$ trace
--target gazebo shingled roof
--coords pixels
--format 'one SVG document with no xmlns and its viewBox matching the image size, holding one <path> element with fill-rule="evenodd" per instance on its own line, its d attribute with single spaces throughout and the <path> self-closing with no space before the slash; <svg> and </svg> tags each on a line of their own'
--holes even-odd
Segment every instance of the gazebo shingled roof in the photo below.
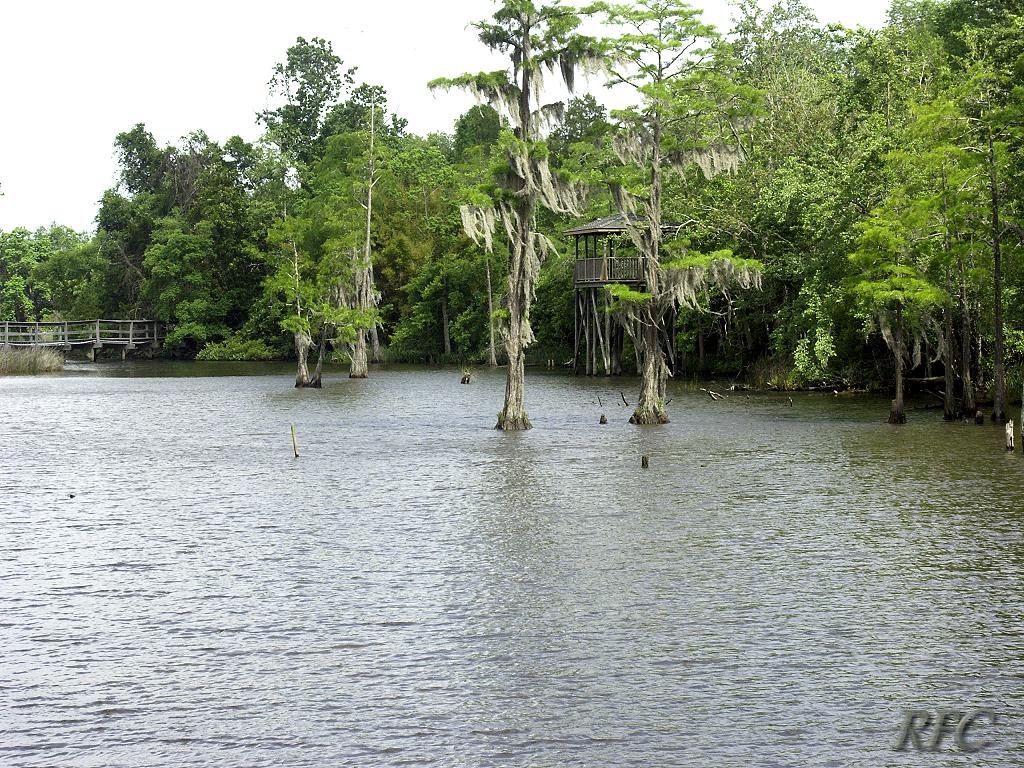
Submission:
<svg viewBox="0 0 1024 768">
<path fill-rule="evenodd" d="M 626 220 L 623 214 L 616 213 L 565 231 L 565 235 L 579 236 L 617 234 L 626 231 Z M 679 230 L 678 225 L 663 223 L 662 230 Z M 628 217 L 634 224 L 642 221 L 638 215 L 632 214 Z"/>
<path fill-rule="evenodd" d="M 625 217 L 621 214 L 617 213 L 604 217 L 600 218 L 588 223 L 565 231 L 565 235 L 581 235 L 617 233 L 625 231 Z M 635 221 L 639 219 L 635 216 L 630 216 Z"/>
</svg>

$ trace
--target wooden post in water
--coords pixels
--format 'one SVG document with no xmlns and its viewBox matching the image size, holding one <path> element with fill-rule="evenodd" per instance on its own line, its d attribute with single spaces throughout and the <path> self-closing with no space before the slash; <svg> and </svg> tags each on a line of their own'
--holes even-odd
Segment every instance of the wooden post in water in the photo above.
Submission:
<svg viewBox="0 0 1024 768">
<path fill-rule="evenodd" d="M 1009 420 L 1006 424 L 1005 428 L 1006 440 L 1006 451 L 1013 452 L 1015 448 L 1014 443 L 1014 425 L 1012 420 Z"/>
<path fill-rule="evenodd" d="M 294 424 L 291 424 L 291 435 L 293 448 L 294 458 L 298 459 L 299 454 L 296 431 Z"/>
</svg>

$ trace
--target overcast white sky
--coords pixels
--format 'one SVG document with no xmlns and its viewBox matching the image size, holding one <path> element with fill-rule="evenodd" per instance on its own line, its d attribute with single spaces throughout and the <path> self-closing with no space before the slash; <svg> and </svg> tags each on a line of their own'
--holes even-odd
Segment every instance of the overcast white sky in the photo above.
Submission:
<svg viewBox="0 0 1024 768">
<path fill-rule="evenodd" d="M 358 79 L 385 85 L 392 108 L 409 120 L 410 129 L 418 133 L 450 130 L 456 116 L 473 104 L 467 95 L 429 92 L 425 84 L 431 78 L 502 65 L 483 50 L 467 23 L 487 16 L 495 4 L 489 0 L 199 0 L 158 3 L 145 0 L 8 0 L 0 13 L 0 193 L 0 229 L 61 223 L 83 230 L 93 229 L 98 198 L 115 182 L 114 135 L 143 121 L 162 145 L 200 128 L 220 142 L 236 133 L 250 140 L 260 135 L 253 116 L 267 104 L 267 84 L 272 68 L 298 36 L 328 38 L 348 66 L 359 66 Z M 807 0 L 822 21 L 875 27 L 883 23 L 889 0 Z M 726 0 L 705 0 L 705 18 L 727 29 L 731 13 Z"/>
</svg>

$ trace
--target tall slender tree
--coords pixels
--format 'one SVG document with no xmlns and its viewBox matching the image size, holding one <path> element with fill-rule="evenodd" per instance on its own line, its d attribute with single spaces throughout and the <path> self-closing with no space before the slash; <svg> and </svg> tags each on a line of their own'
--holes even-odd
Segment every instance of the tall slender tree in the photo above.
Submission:
<svg viewBox="0 0 1024 768">
<path fill-rule="evenodd" d="M 638 98 L 638 105 L 612 114 L 620 123 L 612 142 L 618 162 L 610 174 L 613 198 L 641 260 L 644 291 L 634 291 L 618 285 L 613 290 L 617 311 L 640 356 L 641 390 L 631 422 L 638 424 L 666 424 L 665 393 L 667 377 L 666 347 L 672 343 L 675 311 L 679 306 L 698 308 L 709 285 L 725 288 L 734 281 L 746 287 L 759 285 L 760 265 L 753 261 L 734 258 L 731 251 L 722 248 L 707 256 L 689 251 L 684 239 L 666 243 L 663 210 L 664 175 L 668 172 L 684 173 L 697 166 L 706 178 L 736 171 L 744 156 L 740 135 L 750 116 L 752 92 L 731 84 L 722 72 L 719 40 L 713 27 L 700 20 L 700 11 L 679 0 L 640 0 L 632 5 L 596 4 L 610 26 L 626 30 L 618 36 L 601 41 L 611 85 L 629 86 Z"/>
<path fill-rule="evenodd" d="M 365 188 L 365 224 L 361 258 L 353 252 L 353 271 L 355 275 L 355 283 L 353 297 L 353 308 L 361 312 L 367 313 L 378 304 L 379 297 L 374 286 L 372 240 L 373 202 L 374 190 L 379 180 L 376 133 L 377 119 L 377 109 L 376 98 L 372 97 L 370 102 L 367 135 L 367 142 Z M 350 378 L 368 378 L 366 330 L 359 328 L 356 333 L 355 341 L 350 346 Z M 370 329 L 373 340 L 373 354 L 375 361 L 379 360 L 380 354 L 377 340 L 376 320 Z"/>
<path fill-rule="evenodd" d="M 927 276 L 932 254 L 926 238 L 913 231 L 905 217 L 906 209 L 899 210 L 890 204 L 876 210 L 862 226 L 858 249 L 849 257 L 859 272 L 852 284 L 852 292 L 867 323 L 868 331 L 878 328 L 893 355 L 895 390 L 888 419 L 889 424 L 902 424 L 906 422 L 904 406 L 904 379 L 908 364 L 912 369 L 921 363 L 924 341 L 931 335 L 932 339 L 941 338 L 941 327 L 934 314 L 948 302 L 947 294 Z"/>
<path fill-rule="evenodd" d="M 555 176 L 550 169 L 544 135 L 546 126 L 564 114 L 564 103 L 538 104 L 546 76 L 558 74 L 569 92 L 573 90 L 577 65 L 592 63 L 597 53 L 592 40 L 578 33 L 580 13 L 556 0 L 545 5 L 528 0 L 504 0 L 491 20 L 475 24 L 484 46 L 510 56 L 511 69 L 433 80 L 431 88 L 465 88 L 497 110 L 506 126 L 498 143 L 507 160 L 490 186 L 476 196 L 476 205 L 462 207 L 463 227 L 472 238 L 490 250 L 499 222 L 508 239 L 510 252 L 504 337 L 508 365 L 504 406 L 498 416 L 496 429 L 525 430 L 532 426 L 524 406 L 525 350 L 535 339 L 530 323 L 530 309 L 542 261 L 553 246 L 549 239 L 537 231 L 536 218 L 540 206 L 556 213 L 578 214 L 584 185 Z"/>
</svg>

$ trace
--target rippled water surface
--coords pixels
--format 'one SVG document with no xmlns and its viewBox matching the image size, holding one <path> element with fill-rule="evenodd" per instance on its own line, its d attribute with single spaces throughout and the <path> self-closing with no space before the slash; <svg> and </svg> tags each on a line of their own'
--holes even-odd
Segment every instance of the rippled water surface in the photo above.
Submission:
<svg viewBox="0 0 1024 768">
<path fill-rule="evenodd" d="M 465 387 L 454 370 L 386 370 L 358 382 L 333 374 L 324 391 L 295 391 L 286 367 L 143 364 L 88 366 L 56 378 L 0 378 L 0 766 L 898 766 L 1021 765 L 1024 760 L 1024 459 L 1003 452 L 1000 428 L 943 424 L 936 410 L 913 411 L 904 429 L 885 425 L 886 403 L 861 397 L 736 395 L 720 403 L 678 386 L 671 394 L 671 425 L 643 429 L 624 424 L 635 383 L 535 373 L 528 376 L 529 434 L 501 434 L 490 429 L 502 401 L 503 373 L 483 373 Z M 994 707 L 1001 720 L 979 732 L 995 744 L 971 757 L 956 754 L 950 738 L 936 755 L 891 750 L 907 708 Z M 289 423 L 297 429 L 301 458 L 293 459 Z"/>
</svg>

